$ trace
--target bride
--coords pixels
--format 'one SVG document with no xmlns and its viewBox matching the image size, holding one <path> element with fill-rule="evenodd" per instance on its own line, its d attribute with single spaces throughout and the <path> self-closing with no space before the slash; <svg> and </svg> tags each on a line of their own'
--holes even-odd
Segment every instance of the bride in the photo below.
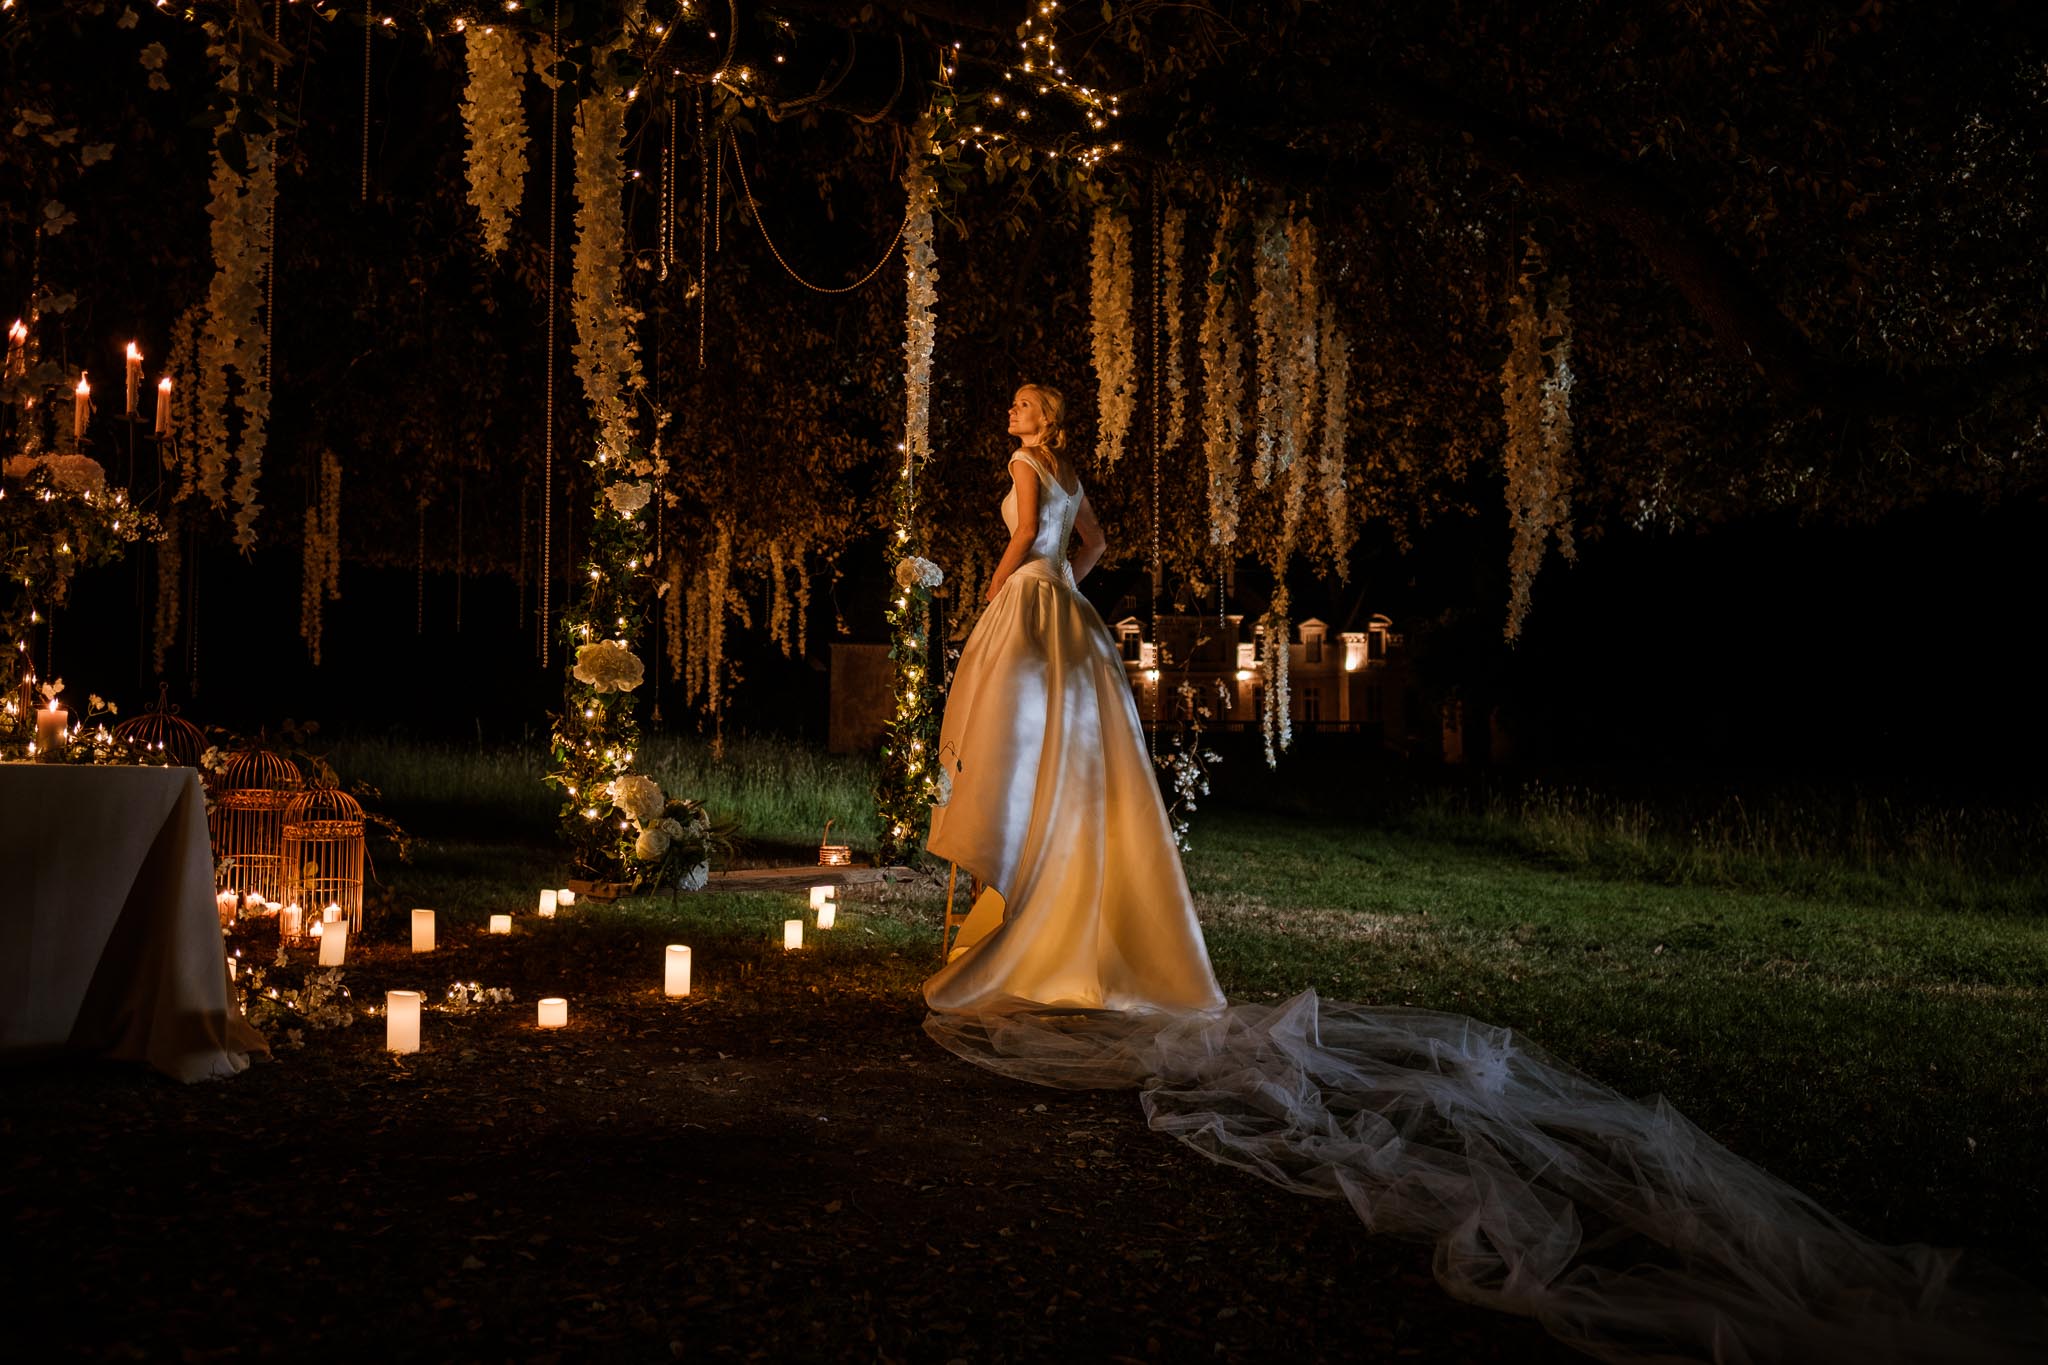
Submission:
<svg viewBox="0 0 2048 1365">
<path fill-rule="evenodd" d="M 1929 1246 L 1882 1246 L 1850 1229 L 1806 1196 L 1721 1147 L 1663 1101 L 1626 1098 L 1506 1030 L 1455 1014 L 1321 1001 L 1312 990 L 1276 1005 L 1225 1004 L 1206 952 L 1117 647 L 1076 585 L 1102 557 L 1106 542 L 1065 449 L 1065 404 L 1055 389 L 1027 383 L 1010 406 L 1012 488 L 1001 506 L 1010 537 L 949 692 L 939 743 L 951 795 L 935 808 L 927 848 L 985 883 L 948 962 L 925 985 L 928 1034 L 962 1057 L 1015 1079 L 1071 1088 L 1138 1087 L 1150 1126 L 1292 1192 L 1347 1200 L 1370 1229 L 1433 1243 L 1436 1278 L 1459 1298 L 1535 1317 L 1566 1343 L 1611 1361 L 1940 1361 L 2048 1358 L 2048 1306 L 2036 1291 Z"/>
</svg>

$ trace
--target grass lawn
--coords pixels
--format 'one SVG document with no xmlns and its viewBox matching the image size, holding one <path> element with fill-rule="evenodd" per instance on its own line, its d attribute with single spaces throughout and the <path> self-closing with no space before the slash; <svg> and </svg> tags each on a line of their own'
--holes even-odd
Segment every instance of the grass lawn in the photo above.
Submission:
<svg viewBox="0 0 2048 1365">
<path fill-rule="evenodd" d="M 874 1359 L 1265 1358 L 1278 1337 L 1300 1358 L 1562 1359 L 1536 1327 L 1452 1303 L 1429 1283 L 1427 1251 L 1370 1237 L 1346 1208 L 1283 1195 L 1146 1132 L 1132 1095 L 1041 1092 L 979 1072 L 923 1039 L 917 984 L 936 964 L 937 878 L 850 896 L 838 928 L 784 954 L 779 924 L 802 912 L 800 896 L 707 894 L 583 906 L 550 923 L 523 912 L 510 939 L 482 933 L 489 913 L 530 908 L 533 889 L 562 879 L 536 756 L 440 754 L 372 743 L 336 753 L 422 841 L 411 865 L 378 860 L 384 886 L 343 979 L 359 1008 L 400 987 L 441 998 L 454 980 L 512 989 L 516 1004 L 428 1010 L 425 1052 L 404 1060 L 383 1054 L 380 1018 L 333 1030 L 274 1023 L 278 1060 L 221 1086 L 177 1087 L 119 1068 L 16 1071 L 0 1089 L 5 1194 L 19 1245 L 43 1249 L 12 1286 L 58 1354 L 92 1359 L 421 1352 L 449 1360 L 634 1359 L 720 1355 Z M 1777 893 L 1752 860 L 1734 885 L 1703 885 L 1672 860 L 1567 856 L 1525 828 L 1378 812 L 1341 819 L 1218 805 L 1199 812 L 1188 867 L 1220 978 L 1233 999 L 1274 999 L 1310 986 L 1333 998 L 1454 1010 L 1508 1026 L 1627 1093 L 1664 1092 L 1700 1126 L 1878 1237 L 1970 1246 L 2039 1283 L 2048 1150 L 2048 923 L 2022 870 L 1932 903 L 1892 869 L 1816 880 L 1808 847 Z M 749 856 L 792 862 L 832 815 L 857 845 L 867 837 L 864 766 L 765 741 L 732 746 L 722 766 L 685 743 L 655 757 L 664 782 L 744 821 Z M 304 983 L 307 954 L 278 969 L 260 927 L 235 940 L 268 989 Z M 659 996 L 662 944 L 694 947 L 692 999 Z M 443 948 L 428 960 L 403 949 L 408 908 L 436 907 Z M 567 995 L 570 1028 L 540 1033 L 532 1001 Z"/>
</svg>

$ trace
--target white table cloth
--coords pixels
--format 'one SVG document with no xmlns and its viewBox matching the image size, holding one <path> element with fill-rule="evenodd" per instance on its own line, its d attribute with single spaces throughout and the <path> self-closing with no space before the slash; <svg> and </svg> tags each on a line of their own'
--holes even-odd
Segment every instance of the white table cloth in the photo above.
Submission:
<svg viewBox="0 0 2048 1365">
<path fill-rule="evenodd" d="M 181 1081 L 235 1075 L 268 1046 L 233 1003 L 226 974 L 202 787 L 193 769 L 0 764 L 0 1054 L 11 1060 L 71 1051 L 142 1061 Z"/>
</svg>

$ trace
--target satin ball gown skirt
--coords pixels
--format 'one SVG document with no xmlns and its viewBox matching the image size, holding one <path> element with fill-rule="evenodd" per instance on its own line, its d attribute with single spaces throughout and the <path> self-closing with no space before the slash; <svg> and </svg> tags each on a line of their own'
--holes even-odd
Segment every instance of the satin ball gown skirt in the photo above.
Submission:
<svg viewBox="0 0 2048 1365">
<path fill-rule="evenodd" d="M 950 800 L 935 808 L 926 850 L 971 871 L 1002 901 L 1001 925 L 981 932 L 994 916 L 985 905 L 960 937 L 965 948 L 924 984 L 925 1000 L 934 1011 L 976 1013 L 1043 1005 L 1118 1010 L 1214 1010 L 1223 1005 L 1174 843 L 1122 659 L 1095 609 L 1077 591 L 1065 562 L 1038 558 L 1017 569 L 990 604 L 963 649 L 946 704 L 938 754 L 951 780 Z"/>
</svg>

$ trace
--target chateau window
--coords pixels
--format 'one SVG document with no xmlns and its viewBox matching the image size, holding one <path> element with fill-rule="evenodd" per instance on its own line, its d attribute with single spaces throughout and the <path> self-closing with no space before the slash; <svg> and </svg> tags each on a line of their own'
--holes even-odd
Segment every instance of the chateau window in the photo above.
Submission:
<svg viewBox="0 0 2048 1365">
<path fill-rule="evenodd" d="M 1302 687 L 1302 720 L 1311 723 L 1320 721 L 1320 688 L 1312 685 Z"/>
<path fill-rule="evenodd" d="M 1322 660 L 1323 637 L 1319 634 L 1311 634 L 1305 638 L 1305 661 L 1309 664 L 1320 664 Z"/>
<path fill-rule="evenodd" d="M 1141 660 L 1142 641 L 1140 632 L 1134 628 L 1123 632 L 1121 642 L 1123 659 L 1130 662 L 1137 662 Z"/>
</svg>

